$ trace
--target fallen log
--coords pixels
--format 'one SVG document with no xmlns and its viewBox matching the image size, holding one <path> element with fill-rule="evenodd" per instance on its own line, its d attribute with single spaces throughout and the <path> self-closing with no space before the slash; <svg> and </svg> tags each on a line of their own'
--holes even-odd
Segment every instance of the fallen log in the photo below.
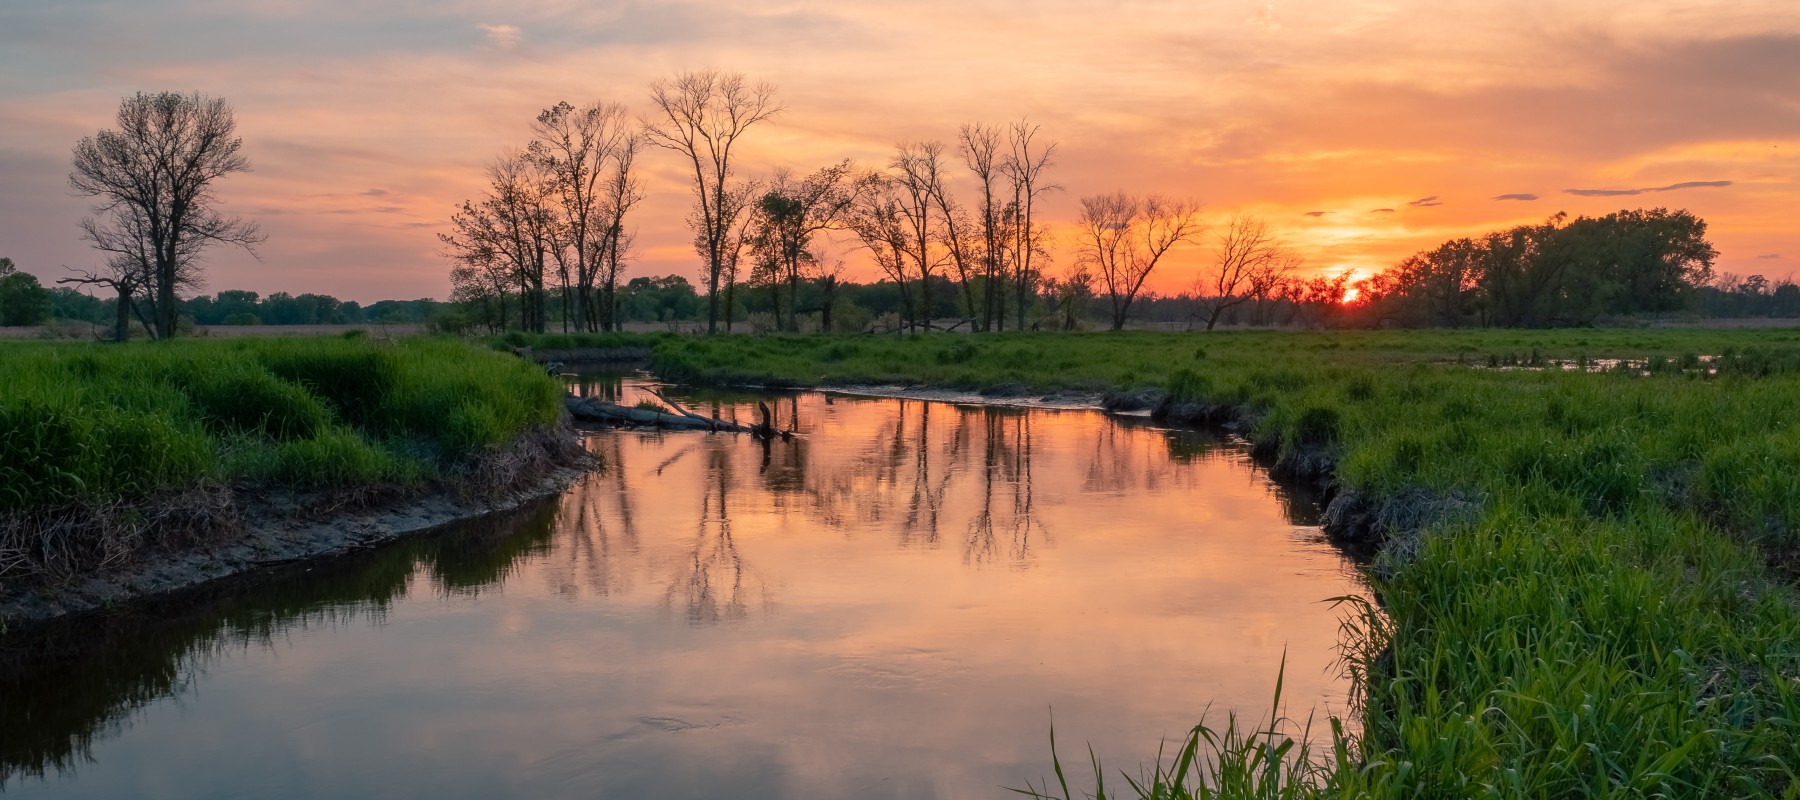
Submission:
<svg viewBox="0 0 1800 800">
<path fill-rule="evenodd" d="M 702 430 L 746 433 L 753 432 L 750 427 L 723 420 L 705 418 L 691 413 L 675 414 L 644 408 L 622 406 L 594 399 L 569 396 L 565 398 L 565 406 L 576 420 L 622 425 L 651 426 L 687 430 Z"/>
</svg>

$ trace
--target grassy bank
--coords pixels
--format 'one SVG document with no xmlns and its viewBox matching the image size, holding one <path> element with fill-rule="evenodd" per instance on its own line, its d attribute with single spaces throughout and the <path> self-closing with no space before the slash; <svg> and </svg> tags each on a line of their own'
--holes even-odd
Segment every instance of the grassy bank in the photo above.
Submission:
<svg viewBox="0 0 1800 800">
<path fill-rule="evenodd" d="M 217 527 L 207 515 L 229 511 L 229 493 L 242 490 L 339 493 L 404 492 L 449 477 L 532 430 L 554 425 L 561 411 L 560 388 L 529 363 L 451 341 L 414 339 L 392 344 L 354 337 L 325 339 L 188 341 L 120 346 L 23 342 L 0 345 L 0 576 L 67 576 L 130 558 L 134 551 Z M 120 541 L 114 529 L 136 532 Z"/>
<path fill-rule="evenodd" d="M 1387 538 L 1373 578 L 1387 608 L 1353 623 L 1347 649 L 1363 693 L 1361 739 L 1314 751 L 1325 770 L 1269 771 L 1294 751 L 1240 745 L 1225 759 L 1195 758 L 1181 791 L 1150 796 L 1208 796 L 1196 782 L 1222 766 L 1239 780 L 1231 796 L 1598 797 L 1800 797 L 1800 609 L 1793 569 L 1800 532 L 1800 331 L 1666 331 L 1140 334 L 966 337 L 742 337 L 659 342 L 654 367 L 664 377 L 695 382 L 812 385 L 863 383 L 1104 391 L 1157 385 L 1171 397 L 1164 412 L 1201 408 L 1239 420 L 1260 451 L 1303 474 L 1322 468 L 1335 487 L 1334 514 Z"/>
</svg>

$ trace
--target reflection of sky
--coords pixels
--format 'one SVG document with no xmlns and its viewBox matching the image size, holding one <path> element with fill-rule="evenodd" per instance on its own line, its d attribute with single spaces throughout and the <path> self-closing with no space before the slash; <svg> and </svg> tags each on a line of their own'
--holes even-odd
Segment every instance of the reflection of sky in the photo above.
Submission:
<svg viewBox="0 0 1800 800">
<path fill-rule="evenodd" d="M 1727 270 L 1789 275 L 1800 249 L 1788 210 L 1800 205 L 1800 12 L 1788 0 L 1554 3 L 1315 2 L 1113 3 L 1102 14 L 1086 3 L 919 3 L 519 2 L 353 3 L 74 0 L 0 5 L 0 238 L 20 266 L 47 277 L 94 260 L 75 238 L 85 202 L 67 195 L 64 178 L 73 141 L 107 124 L 120 96 L 139 90 L 199 90 L 227 97 L 237 106 L 255 174 L 232 177 L 221 194 L 232 208 L 256 216 L 271 234 L 263 263 L 222 252 L 212 270 L 212 287 L 325 292 L 360 300 L 448 294 L 435 237 L 456 203 L 479 192 L 480 165 L 506 145 L 521 143 L 531 115 L 556 101 L 607 98 L 643 108 L 646 82 L 679 69 L 719 66 L 777 82 L 789 112 L 745 141 L 744 174 L 785 166 L 806 171 L 846 158 L 880 165 L 896 140 L 953 139 L 959 123 L 1030 118 L 1062 146 L 1053 178 L 1067 189 L 1047 204 L 1053 223 L 1072 219 L 1078 197 L 1120 188 L 1197 195 L 1218 215 L 1236 207 L 1264 214 L 1320 268 L 1377 269 L 1422 246 L 1556 213 L 1604 213 L 1628 206 L 1687 207 L 1710 221 Z M 681 169 L 669 153 L 643 158 L 650 195 L 639 218 L 643 255 L 633 274 L 694 273 Z M 1581 197 L 1565 190 L 1650 188 L 1692 181 L 1731 181 L 1731 185 L 1625 197 Z M 1189 284 L 1193 257 L 1176 264 L 1153 288 L 1172 292 Z M 1442 205 L 1409 205 L 1435 195 Z"/>
<path fill-rule="evenodd" d="M 1086 741 L 1118 768 L 1152 756 L 1159 737 L 1180 737 L 1209 704 L 1261 717 L 1285 647 L 1289 711 L 1344 710 L 1344 686 L 1330 670 L 1338 618 L 1319 600 L 1360 590 L 1348 566 L 1309 529 L 1284 518 L 1270 488 L 1236 451 L 1170 461 L 1168 433 L 1087 413 L 1027 413 L 811 396 L 776 403 L 785 425 L 797 407 L 802 439 L 763 450 L 745 437 L 608 433 L 590 440 L 608 466 L 565 495 L 550 544 L 526 551 L 498 585 L 448 592 L 421 566 L 408 593 L 374 621 L 351 617 L 276 633 L 272 647 L 225 648 L 179 698 L 154 702 L 114 736 L 103 736 L 74 775 L 8 786 L 18 796 L 312 796 L 955 797 L 984 795 L 1048 774 L 1046 736 L 1052 710 L 1068 757 Z"/>
</svg>

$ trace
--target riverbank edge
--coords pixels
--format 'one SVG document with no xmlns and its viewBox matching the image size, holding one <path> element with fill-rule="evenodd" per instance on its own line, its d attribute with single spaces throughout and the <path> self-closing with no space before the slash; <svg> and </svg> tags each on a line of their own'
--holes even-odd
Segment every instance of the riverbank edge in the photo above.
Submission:
<svg viewBox="0 0 1800 800">
<path fill-rule="evenodd" d="M 49 622 L 155 596 L 170 594 L 262 569 L 333 556 L 403 538 L 428 534 L 465 521 L 512 510 L 563 490 L 596 465 L 566 413 L 554 428 L 536 428 L 456 469 L 454 476 L 420 488 L 391 486 L 361 487 L 361 498 L 224 486 L 211 489 L 235 509 L 251 508 L 209 543 L 163 550 L 124 567 L 54 585 L 0 588 L 0 636 Z M 313 514 L 320 504 L 338 506 L 320 516 Z"/>
</svg>

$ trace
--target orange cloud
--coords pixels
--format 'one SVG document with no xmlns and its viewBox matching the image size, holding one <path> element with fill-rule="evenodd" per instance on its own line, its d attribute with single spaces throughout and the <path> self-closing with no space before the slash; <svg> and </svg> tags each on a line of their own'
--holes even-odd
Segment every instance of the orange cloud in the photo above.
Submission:
<svg viewBox="0 0 1800 800">
<path fill-rule="evenodd" d="M 1124 4 L 1103 15 L 1070 0 L 1036 3 L 1028 15 L 999 0 L 749 8 L 718 2 L 591 4 L 410 0 L 354 12 L 263 1 L 205 14 L 75 3 L 43 4 L 12 12 L 0 38 L 0 212 L 0 240 L 22 267 L 48 277 L 93 261 L 74 228 L 85 206 L 63 190 L 69 147 L 108 122 L 120 96 L 144 89 L 203 90 L 234 102 L 255 172 L 230 179 L 220 199 L 258 218 L 271 236 L 260 262 L 222 251 L 208 269 L 213 287 L 326 292 L 363 300 L 448 294 L 435 237 L 456 204 L 481 192 L 481 165 L 504 146 L 523 142 L 532 115 L 557 101 L 620 100 L 643 111 L 646 82 L 679 69 L 721 66 L 777 82 L 788 111 L 745 139 L 738 164 L 746 177 L 782 167 L 805 171 L 845 158 L 879 166 L 897 140 L 952 139 L 959 123 L 1029 118 L 1060 144 L 1053 179 L 1066 189 L 1045 203 L 1052 223 L 1072 222 L 1080 196 L 1121 189 L 1198 197 L 1216 220 L 1235 207 L 1265 216 L 1318 270 L 1376 270 L 1416 249 L 1557 212 L 1606 213 L 1642 199 L 1564 194 L 1563 188 L 1666 187 L 1698 180 L 1732 185 L 1653 195 L 1707 218 L 1725 270 L 1771 265 L 1756 255 L 1800 250 L 1788 210 L 1800 206 L 1800 83 L 1800 18 L 1785 0 L 1757 0 L 1704 11 L 1614 0 L 1538 11 L 1505 4 Z M 649 196 L 636 220 L 641 250 L 632 274 L 697 273 L 684 220 L 691 197 L 680 164 L 663 152 L 642 160 Z M 1179 256 L 1150 288 L 1178 292 L 1211 256 L 1203 247 Z M 1534 195 L 1555 203 L 1494 203 Z M 1052 270 L 1072 260 L 1064 240 Z"/>
</svg>

